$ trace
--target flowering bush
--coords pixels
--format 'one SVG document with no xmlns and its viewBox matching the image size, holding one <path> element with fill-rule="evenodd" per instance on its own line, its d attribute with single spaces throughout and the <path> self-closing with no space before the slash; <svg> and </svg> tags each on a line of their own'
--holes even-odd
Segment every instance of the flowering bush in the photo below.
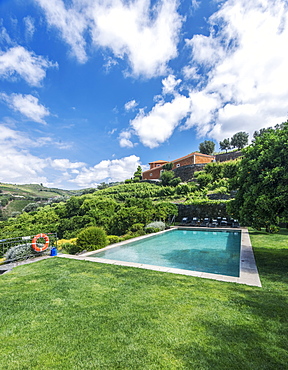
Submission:
<svg viewBox="0 0 288 370">
<path fill-rule="evenodd" d="M 162 231 L 165 230 L 165 223 L 161 221 L 155 221 L 153 222 L 152 222 L 147 225 L 146 225 L 145 229 L 147 232 L 147 229 L 158 229 L 158 231 Z"/>
</svg>

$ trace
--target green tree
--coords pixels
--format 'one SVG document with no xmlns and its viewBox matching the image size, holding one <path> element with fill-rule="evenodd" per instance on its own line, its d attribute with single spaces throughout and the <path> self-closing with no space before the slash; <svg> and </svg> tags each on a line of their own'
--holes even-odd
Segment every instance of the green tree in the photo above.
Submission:
<svg viewBox="0 0 288 370">
<path fill-rule="evenodd" d="M 133 225 L 137 223 L 147 224 L 152 219 L 153 211 L 145 210 L 135 206 L 130 207 L 122 207 L 111 219 L 110 233 L 114 235 L 122 235 L 126 233 L 131 227 Z"/>
<path fill-rule="evenodd" d="M 231 146 L 238 149 L 239 150 L 243 149 L 248 143 L 248 140 L 249 134 L 245 132 L 239 132 L 235 134 L 234 134 L 231 139 Z"/>
<path fill-rule="evenodd" d="M 196 178 L 199 185 L 201 189 L 205 188 L 207 185 L 212 183 L 213 181 L 213 177 L 210 173 L 206 173 L 203 171 L 199 171 Z"/>
<path fill-rule="evenodd" d="M 133 182 L 139 182 L 142 178 L 142 170 L 141 166 L 138 166 L 136 171 L 135 172 L 133 176 Z"/>
<path fill-rule="evenodd" d="M 209 155 L 213 154 L 213 153 L 215 149 L 215 143 L 213 141 L 205 140 L 205 141 L 199 144 L 199 149 L 200 153 Z"/>
<path fill-rule="evenodd" d="M 169 216 L 177 216 L 178 214 L 178 208 L 175 204 L 167 202 L 162 202 L 155 205 L 155 218 L 160 220 L 165 221 L 167 220 Z"/>
<path fill-rule="evenodd" d="M 288 215 L 288 153 L 287 149 L 288 137 L 288 121 L 276 129 L 269 129 L 255 139 L 251 145 L 243 150 L 244 156 L 240 163 L 237 182 L 239 186 L 235 199 L 231 202 L 229 211 L 245 225 L 252 226 L 258 229 L 264 227 L 270 232 L 275 228 L 272 226 L 278 223 L 279 217 L 283 217 L 287 219 Z"/>
<path fill-rule="evenodd" d="M 162 167 L 164 170 L 171 171 L 173 167 L 173 163 L 171 162 L 164 164 Z"/>
<path fill-rule="evenodd" d="M 175 173 L 172 171 L 163 171 L 160 177 L 161 183 L 161 185 L 166 186 L 177 186 L 181 181 L 182 180 L 178 177 L 175 177 Z"/>
<path fill-rule="evenodd" d="M 226 150 L 226 152 L 227 154 L 227 150 L 230 149 L 231 149 L 231 145 L 230 140 L 231 139 L 228 138 L 224 139 L 225 140 L 219 142 L 220 150 Z"/>
<path fill-rule="evenodd" d="M 206 165 L 204 169 L 204 170 L 207 174 L 211 174 L 213 178 L 213 181 L 216 181 L 222 178 L 223 178 L 223 164 L 218 162 L 212 162 L 207 164 Z"/>
</svg>

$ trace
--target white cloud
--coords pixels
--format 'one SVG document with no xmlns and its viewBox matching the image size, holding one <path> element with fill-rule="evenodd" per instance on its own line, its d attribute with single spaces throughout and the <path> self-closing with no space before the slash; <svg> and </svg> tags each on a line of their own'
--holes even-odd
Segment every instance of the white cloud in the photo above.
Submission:
<svg viewBox="0 0 288 370">
<path fill-rule="evenodd" d="M 110 71 L 113 67 L 114 66 L 118 64 L 117 60 L 111 57 L 107 57 L 106 59 L 106 63 L 104 64 L 105 72 L 107 73 L 111 72 Z"/>
<path fill-rule="evenodd" d="M 212 123 L 215 117 L 215 114 L 221 103 L 219 96 L 215 93 L 206 94 L 205 92 L 201 91 L 194 91 L 189 94 L 190 104 L 191 104 L 190 109 L 191 113 L 189 118 L 188 118 L 183 126 L 181 126 L 181 129 L 187 129 L 193 126 L 197 126 L 198 136 L 204 136 L 212 129 L 213 125 Z"/>
<path fill-rule="evenodd" d="M 29 94 L 28 95 L 16 94 L 12 94 L 9 96 L 4 93 L 0 93 L 0 99 L 7 103 L 9 107 L 16 111 L 18 111 L 25 116 L 33 121 L 45 124 L 44 117 L 50 115 L 49 110 L 39 103 L 38 98 Z"/>
<path fill-rule="evenodd" d="M 201 1 L 193 0 L 192 1 L 192 8 L 195 10 L 199 8 L 201 3 Z"/>
<path fill-rule="evenodd" d="M 49 157 L 44 158 L 40 158 L 32 154 L 32 150 L 41 144 L 45 144 L 51 145 L 51 139 L 40 138 L 38 142 L 29 138 L 26 134 L 12 129 L 0 123 L 0 144 L 1 150 L 0 173 L 0 182 L 25 184 L 26 183 L 42 183 L 46 186 L 70 189 L 74 187 L 79 188 L 96 186 L 103 181 L 111 182 L 124 180 L 132 177 L 137 168 L 140 164 L 140 158 L 134 155 L 120 159 L 104 160 L 92 167 L 88 167 L 84 162 L 72 162 L 68 159 L 64 158 L 53 159 Z"/>
<path fill-rule="evenodd" d="M 97 0 L 73 0 L 68 7 L 62 0 L 35 0 L 44 10 L 49 25 L 58 28 L 64 41 L 71 47 L 72 52 L 81 63 L 86 62 L 87 58 L 86 50 L 87 46 L 84 33 L 88 30 L 91 35 L 93 45 L 97 48 L 101 47 L 113 53 L 113 58 L 109 57 L 106 66 L 107 70 L 116 63 L 115 58 L 127 59 L 131 68 L 131 75 L 150 77 L 162 75 L 166 72 L 168 62 L 177 56 L 177 46 L 182 20 L 177 12 L 178 0 L 159 0 L 152 6 L 149 0 L 137 0 L 129 2 L 122 0 L 109 0 L 105 1 Z"/>
<path fill-rule="evenodd" d="M 0 125 L 0 144 L 1 150 L 0 173 L 0 182 L 25 183 L 35 182 L 39 183 L 48 181 L 47 180 L 43 172 L 46 164 L 44 160 L 30 154 L 25 148 L 27 148 L 31 142 L 27 137 L 19 132 L 15 131 L 4 125 Z"/>
<path fill-rule="evenodd" d="M 134 147 L 134 145 L 130 139 L 132 135 L 130 131 L 124 131 L 122 132 L 121 132 L 118 139 L 119 139 L 119 143 L 121 147 L 125 147 L 130 148 Z"/>
<path fill-rule="evenodd" d="M 132 101 L 127 102 L 124 107 L 126 111 L 129 111 L 135 109 L 138 104 L 135 100 L 130 100 Z"/>
<path fill-rule="evenodd" d="M 183 70 L 183 74 L 186 80 L 198 80 L 202 77 L 201 76 L 198 72 L 197 68 L 194 66 L 184 66 Z"/>
<path fill-rule="evenodd" d="M 69 169 L 71 169 L 74 174 L 75 169 L 77 169 L 85 166 L 85 163 L 81 162 L 71 162 L 67 159 L 53 159 L 55 160 L 51 160 L 51 166 L 56 169 L 62 171 L 66 171 Z M 78 172 L 79 171 L 75 172 L 78 173 Z"/>
<path fill-rule="evenodd" d="M 85 5 L 88 1 L 80 2 L 75 1 L 71 4 L 70 8 L 66 8 L 64 2 L 61 0 L 35 0 L 42 8 L 45 12 L 49 26 L 53 26 L 57 27 L 60 31 L 61 35 L 64 40 L 71 48 L 73 53 L 79 62 L 83 63 L 87 61 L 87 57 L 85 49 L 86 45 L 86 42 L 83 34 L 86 30 L 88 26 L 88 21 L 86 17 L 83 13 L 84 9 L 81 9 L 81 5 Z"/>
<path fill-rule="evenodd" d="M 170 74 L 168 77 L 162 80 L 163 87 L 162 90 L 163 95 L 170 94 L 175 94 L 175 90 L 176 86 L 180 84 L 181 83 L 181 79 L 176 80 L 175 76 Z"/>
<path fill-rule="evenodd" d="M 135 118 L 130 123 L 131 127 L 144 145 L 153 148 L 168 140 L 176 128 L 181 124 L 181 120 L 186 119 L 179 129 L 186 129 L 195 128 L 199 137 L 209 136 L 220 141 L 240 131 L 245 131 L 252 135 L 254 131 L 262 127 L 272 126 L 287 120 L 288 104 L 288 88 L 287 77 L 288 54 L 284 52 L 288 38 L 288 10 L 284 0 L 278 0 L 274 2 L 267 0 L 256 0 L 252 2 L 247 0 L 228 0 L 210 17 L 211 31 L 209 36 L 196 35 L 190 40 L 186 40 L 186 45 L 191 47 L 191 63 L 183 68 L 184 76 L 195 80 L 199 85 L 189 87 L 189 81 L 185 81 L 186 88 L 190 89 L 188 98 L 175 90 L 179 81 L 172 74 L 163 80 L 163 95 L 148 114 L 141 110 Z M 164 102 L 165 93 L 172 93 L 176 96 L 171 102 Z M 202 73 L 201 79 L 197 71 Z"/>
<path fill-rule="evenodd" d="M 24 79 L 27 83 L 33 86 L 39 86 L 41 82 L 45 77 L 47 68 L 56 67 L 58 66 L 57 63 L 53 63 L 41 56 L 37 56 L 32 52 L 27 51 L 24 47 L 20 46 L 16 46 L 11 48 L 5 52 L 0 50 L 0 78 L 6 78 L 13 79 L 17 75 Z"/>
<path fill-rule="evenodd" d="M 252 134 L 257 128 L 275 125 L 287 119 L 288 84 L 286 78 L 287 74 L 288 54 L 284 52 L 288 38 L 288 10 L 284 0 L 272 2 L 268 0 L 257 0 L 252 2 L 245 0 L 228 0 L 222 6 L 209 20 L 212 26 L 216 25 L 220 31 L 215 32 L 213 27 L 209 36 L 197 35 L 186 43 L 192 47 L 192 67 L 207 68 L 207 80 L 201 80 L 198 88 L 192 95 L 200 93 L 207 99 L 218 96 L 213 105 L 214 115 L 208 108 L 205 114 L 205 104 L 200 104 L 202 110 L 197 123 L 193 119 L 187 122 L 186 129 L 196 124 L 199 132 L 220 140 L 238 131 L 246 131 Z"/>
<path fill-rule="evenodd" d="M 74 177 L 73 171 L 79 169 L 85 165 L 83 162 L 71 162 L 67 159 L 61 159 L 41 158 L 31 153 L 32 150 L 40 146 L 47 145 L 51 146 L 53 142 L 51 138 L 39 138 L 39 140 L 31 139 L 24 133 L 12 129 L 3 124 L 0 124 L 0 144 L 1 150 L 0 173 L 0 182 L 25 184 L 26 183 L 42 183 L 48 186 L 59 186 L 63 187 L 64 182 Z M 53 178 L 55 178 L 55 182 L 53 182 Z"/>
<path fill-rule="evenodd" d="M 0 26 L 1 24 L 0 31 L 0 43 L 7 43 L 8 45 L 12 43 L 11 39 L 5 27 L 2 26 L 2 22 L 3 22 L 0 18 Z"/>
<path fill-rule="evenodd" d="M 74 179 L 70 181 L 76 184 L 81 187 L 95 187 L 101 182 L 105 181 L 110 182 L 123 181 L 126 179 L 131 178 L 133 174 L 136 170 L 140 163 L 140 158 L 134 155 L 133 155 L 119 159 L 109 160 L 104 160 L 99 163 L 93 167 L 86 168 L 82 169 L 78 175 Z"/>
<path fill-rule="evenodd" d="M 33 37 L 35 30 L 34 20 L 31 16 L 27 16 L 23 18 L 23 22 L 24 22 L 26 28 L 25 33 L 27 39 L 31 39 Z"/>
<path fill-rule="evenodd" d="M 181 19 L 177 11 L 177 1 L 173 0 L 166 0 L 160 1 L 151 9 L 149 0 L 137 0 L 133 2 L 126 3 L 119 0 L 110 0 L 100 6 L 95 4 L 92 14 L 94 25 L 92 32 L 93 41 L 95 45 L 110 49 L 116 57 L 121 58 L 127 57 L 132 70 L 132 74 L 137 76 L 142 75 L 149 77 L 165 73 L 168 61 L 177 55 L 177 46 L 179 32 L 181 25 Z M 151 10 L 154 14 L 151 18 Z"/>
<path fill-rule="evenodd" d="M 135 119 L 130 122 L 131 126 L 132 127 L 142 143 L 146 146 L 153 148 L 158 146 L 169 138 L 172 134 L 175 128 L 180 125 L 181 121 L 185 118 L 190 111 L 190 105 L 191 103 L 189 98 L 181 95 L 176 95 L 172 101 L 164 103 L 160 102 L 155 105 L 150 112 L 146 114 L 143 110 L 139 112 Z"/>
</svg>

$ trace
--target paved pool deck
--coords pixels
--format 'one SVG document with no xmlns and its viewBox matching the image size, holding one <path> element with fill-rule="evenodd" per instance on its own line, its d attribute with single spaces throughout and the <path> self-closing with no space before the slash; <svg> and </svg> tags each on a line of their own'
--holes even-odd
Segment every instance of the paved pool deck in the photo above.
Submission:
<svg viewBox="0 0 288 370">
<path fill-rule="evenodd" d="M 231 282 L 253 286 L 262 287 L 258 272 L 250 239 L 248 231 L 246 228 L 212 228 L 203 228 L 191 227 L 189 229 L 205 231 L 205 230 L 214 231 L 241 231 L 241 241 L 240 264 L 240 276 L 236 277 L 195 271 L 164 267 L 138 263 L 126 262 L 95 257 L 94 255 L 98 252 L 106 250 L 149 237 L 156 234 L 151 234 L 132 239 L 111 245 L 100 250 L 84 253 L 80 255 L 71 255 L 58 253 L 58 257 L 102 263 L 116 265 L 133 267 L 151 270 L 191 276 L 216 280 L 220 281 Z M 187 227 L 178 226 L 177 229 L 188 229 Z M 166 230 L 159 233 L 170 232 Z"/>
</svg>

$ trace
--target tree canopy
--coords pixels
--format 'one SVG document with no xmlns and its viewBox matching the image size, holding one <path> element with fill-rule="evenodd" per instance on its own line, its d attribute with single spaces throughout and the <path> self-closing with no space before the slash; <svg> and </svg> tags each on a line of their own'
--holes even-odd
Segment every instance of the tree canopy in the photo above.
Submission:
<svg viewBox="0 0 288 370">
<path fill-rule="evenodd" d="M 228 138 L 224 139 L 225 140 L 219 142 L 220 150 L 226 150 L 226 154 L 227 152 L 227 150 L 231 148 L 231 145 L 230 140 L 231 139 Z"/>
<path fill-rule="evenodd" d="M 213 141 L 205 140 L 205 141 L 199 144 L 199 149 L 200 153 L 209 155 L 213 154 L 215 147 L 215 143 Z"/>
<path fill-rule="evenodd" d="M 231 139 L 231 146 L 232 146 L 239 149 L 239 150 L 244 148 L 248 143 L 248 140 L 249 134 L 245 132 L 239 132 L 235 134 L 234 134 Z"/>
<path fill-rule="evenodd" d="M 237 180 L 239 188 L 235 200 L 231 202 L 231 212 L 235 217 L 239 218 L 242 224 L 246 225 L 250 225 L 256 228 L 266 227 L 266 231 L 273 231 L 274 225 L 278 224 L 279 218 L 288 216 L 288 152 L 287 148 L 288 142 L 288 121 L 274 129 L 270 129 L 263 131 L 261 135 L 257 136 L 252 144 L 243 150 L 244 156 L 240 164 Z"/>
</svg>

